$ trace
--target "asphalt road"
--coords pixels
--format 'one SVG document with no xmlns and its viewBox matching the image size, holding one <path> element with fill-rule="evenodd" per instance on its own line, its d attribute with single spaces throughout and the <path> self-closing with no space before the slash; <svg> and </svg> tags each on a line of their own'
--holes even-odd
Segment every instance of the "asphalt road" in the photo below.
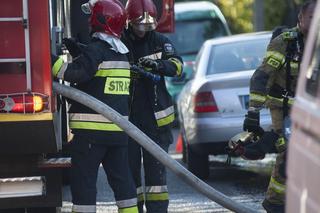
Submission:
<svg viewBox="0 0 320 213">
<path fill-rule="evenodd" d="M 225 163 L 227 156 L 210 156 L 210 178 L 205 182 L 215 189 L 230 197 L 236 201 L 255 209 L 259 212 L 264 212 L 262 209 L 260 204 L 262 201 L 269 181 L 271 169 L 274 162 L 274 156 L 270 155 L 263 160 L 259 161 L 247 161 L 239 159 L 233 159 L 230 166 Z M 168 186 L 170 198 L 169 213 L 203 213 L 226 212 L 231 212 L 202 195 L 182 181 L 174 174 L 170 171 L 168 171 Z M 99 173 L 97 187 L 98 191 L 97 200 L 97 213 L 117 213 L 112 191 L 108 185 L 106 177 L 102 168 L 100 168 Z M 71 212 L 71 198 L 69 186 L 63 188 L 63 203 L 62 212 Z M 175 144 L 172 144 L 169 152 L 173 158 L 182 164 L 181 157 L 181 154 L 175 154 Z M 176 129 L 172 131 L 175 139 L 176 139 L 179 131 Z"/>
</svg>

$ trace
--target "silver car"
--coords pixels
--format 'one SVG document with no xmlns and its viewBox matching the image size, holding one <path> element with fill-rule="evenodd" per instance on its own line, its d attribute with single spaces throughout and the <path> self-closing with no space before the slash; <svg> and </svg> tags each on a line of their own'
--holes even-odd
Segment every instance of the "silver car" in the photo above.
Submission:
<svg viewBox="0 0 320 213">
<path fill-rule="evenodd" d="M 185 85 L 178 99 L 177 107 L 178 105 L 179 119 L 183 143 L 183 158 L 187 161 L 188 169 L 199 177 L 206 178 L 209 174 L 208 155 L 212 154 L 216 155 L 221 154 L 225 154 L 225 148 L 229 139 L 242 131 L 243 120 L 248 108 L 250 78 L 255 70 L 261 63 L 266 52 L 266 48 L 270 40 L 271 36 L 270 32 L 255 33 L 243 34 L 208 40 L 203 45 L 197 56 L 194 71 L 193 79 Z M 266 108 L 261 111 L 260 122 L 265 129 L 271 127 L 271 120 L 269 112 Z"/>
</svg>

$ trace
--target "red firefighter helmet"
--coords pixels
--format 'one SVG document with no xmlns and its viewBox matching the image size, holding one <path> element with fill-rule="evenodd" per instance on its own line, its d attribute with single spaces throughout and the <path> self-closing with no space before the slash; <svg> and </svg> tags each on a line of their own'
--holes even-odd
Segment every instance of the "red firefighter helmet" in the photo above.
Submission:
<svg viewBox="0 0 320 213">
<path fill-rule="evenodd" d="M 124 7 L 118 0 L 98 0 L 94 5 L 92 9 L 92 13 L 90 19 L 90 24 L 93 32 L 103 32 L 107 34 L 115 36 L 119 38 L 120 38 L 122 32 L 125 26 L 127 17 L 126 14 Z"/>
<path fill-rule="evenodd" d="M 141 31 L 150 31 L 156 29 L 157 25 L 157 10 L 155 5 L 152 0 L 128 0 L 126 6 L 126 10 L 128 17 L 128 23 L 134 28 Z"/>
</svg>

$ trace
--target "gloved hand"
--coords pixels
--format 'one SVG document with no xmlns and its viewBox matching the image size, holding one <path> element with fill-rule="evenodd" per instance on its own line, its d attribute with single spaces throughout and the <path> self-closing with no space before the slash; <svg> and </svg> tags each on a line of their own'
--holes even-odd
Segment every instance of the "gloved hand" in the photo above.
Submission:
<svg viewBox="0 0 320 213">
<path fill-rule="evenodd" d="M 232 149 L 231 150 L 228 146 L 226 149 L 227 153 L 231 156 L 234 157 L 238 157 L 244 154 L 244 146 L 242 144 L 238 144 Z"/>
<path fill-rule="evenodd" d="M 70 55 L 74 58 L 79 56 L 82 52 L 81 49 L 78 44 L 75 40 L 76 39 L 70 38 L 64 38 L 63 41 L 63 43 L 68 51 L 69 51 Z"/>
<path fill-rule="evenodd" d="M 260 114 L 258 110 L 253 109 L 251 110 L 249 109 L 245 117 L 245 119 L 243 125 L 243 130 L 245 131 L 257 133 L 261 131 L 260 122 Z"/>
<path fill-rule="evenodd" d="M 148 58 L 140 58 L 138 61 L 139 64 L 144 67 L 150 68 L 154 71 L 156 72 L 160 70 L 162 65 L 160 61 L 159 60 L 155 60 Z"/>
</svg>

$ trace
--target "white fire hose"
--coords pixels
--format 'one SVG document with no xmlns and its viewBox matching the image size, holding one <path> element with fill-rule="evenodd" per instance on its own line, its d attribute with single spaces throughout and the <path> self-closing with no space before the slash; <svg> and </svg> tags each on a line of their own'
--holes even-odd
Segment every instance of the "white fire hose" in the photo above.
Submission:
<svg viewBox="0 0 320 213">
<path fill-rule="evenodd" d="M 53 82 L 53 88 L 55 92 L 75 101 L 79 102 L 84 105 L 88 107 L 112 121 L 127 133 L 131 137 L 158 160 L 167 167 L 174 173 L 188 184 L 201 193 L 213 201 L 230 210 L 241 213 L 254 213 L 257 211 L 252 209 L 234 201 L 222 193 L 216 190 L 210 186 L 194 175 L 176 161 L 145 134 L 139 129 L 120 114 L 102 102 L 91 96 L 81 91 L 71 87 L 60 84 L 56 82 Z"/>
</svg>

